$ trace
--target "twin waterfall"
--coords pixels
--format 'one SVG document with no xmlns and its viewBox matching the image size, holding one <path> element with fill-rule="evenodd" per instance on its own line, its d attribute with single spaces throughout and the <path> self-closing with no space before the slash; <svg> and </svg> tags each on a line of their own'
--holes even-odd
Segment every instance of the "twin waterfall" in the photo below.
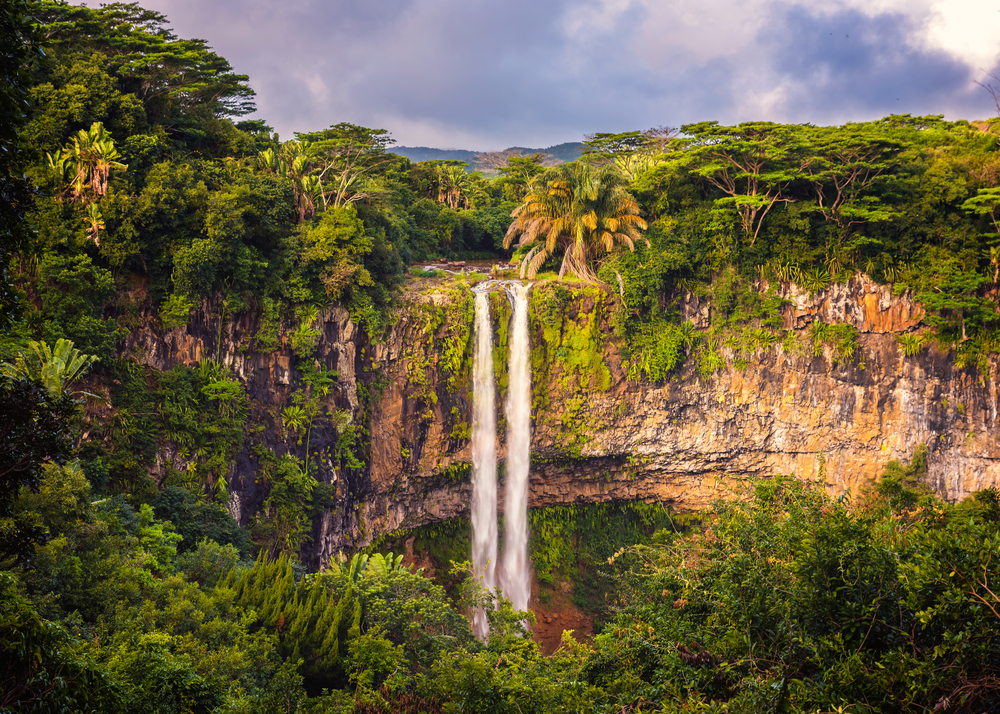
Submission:
<svg viewBox="0 0 1000 714">
<path fill-rule="evenodd" d="M 475 345 L 473 375 L 472 496 L 471 512 L 472 528 L 472 559 L 475 572 L 482 575 L 484 585 L 492 593 L 498 581 L 503 593 L 517 610 L 526 610 L 530 594 L 530 573 L 527 554 L 527 496 L 530 461 L 530 405 L 531 397 L 530 348 L 528 332 L 528 285 L 515 282 L 502 283 L 513 305 L 510 334 L 509 383 L 506 407 L 507 429 L 507 445 L 504 549 L 501 568 L 497 571 L 497 476 L 495 382 L 493 370 L 492 328 L 489 307 L 489 288 L 496 284 L 490 281 L 475 288 Z M 489 632 L 485 613 L 480 610 L 475 613 L 473 623 L 476 636 L 484 640 Z"/>
</svg>

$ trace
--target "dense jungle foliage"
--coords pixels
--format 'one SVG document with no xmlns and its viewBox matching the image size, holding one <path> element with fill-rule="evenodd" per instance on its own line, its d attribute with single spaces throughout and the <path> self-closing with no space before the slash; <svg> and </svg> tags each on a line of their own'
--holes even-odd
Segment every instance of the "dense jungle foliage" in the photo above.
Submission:
<svg viewBox="0 0 1000 714">
<path fill-rule="evenodd" d="M 31 567 L 1 573 L 4 707 L 43 711 L 219 711 L 414 712 L 829 711 L 991 711 L 998 689 L 997 550 L 1000 546 L 1000 499 L 993 489 L 955 507 L 926 494 L 916 481 L 925 463 L 919 453 L 909 466 L 892 465 L 875 492 L 834 500 L 804 482 L 786 479 L 746 484 L 696 519 L 658 518 L 667 524 L 637 546 L 622 546 L 587 567 L 601 580 L 608 613 L 601 632 L 587 644 L 565 635 L 563 646 L 543 657 L 508 604 L 494 605 L 459 575 L 455 597 L 392 554 L 357 555 L 318 574 L 305 574 L 286 557 L 249 559 L 244 545 L 203 537 L 193 545 L 147 503 L 135 510 L 121 496 L 94 500 L 90 484 L 75 463 L 47 466 L 35 492 L 22 495 L 21 503 L 50 538 L 32 554 Z M 570 566 L 574 553 L 602 551 L 587 538 L 606 537 L 603 519 L 549 511 L 531 520 L 547 536 L 532 555 L 547 573 Z M 490 608 L 492 631 L 487 643 L 476 642 L 463 612 L 478 604 Z"/>
<path fill-rule="evenodd" d="M 944 504 L 920 485 L 925 456 L 891 466 L 871 491 L 835 500 L 792 478 L 745 483 L 697 518 L 679 518 L 653 503 L 533 511 L 532 557 L 539 583 L 571 579 L 575 604 L 597 617 L 597 636 L 584 643 L 570 637 L 549 657 L 525 634 L 525 614 L 475 587 L 466 567 L 465 524 L 444 523 L 410 534 L 434 552 L 436 578 L 407 567 L 384 543 L 311 574 L 297 562 L 316 517 L 331 505 L 336 487 L 317 480 L 313 440 L 321 429 L 333 430 L 321 458 L 343 472 L 365 470 L 367 428 L 330 399 L 337 375 L 315 361 L 319 313 L 336 301 L 373 343 L 383 336 L 410 265 L 439 258 L 515 258 L 540 281 L 570 274 L 595 283 L 586 298 L 609 307 L 635 379 L 663 382 L 688 358 L 703 376 L 798 338 L 781 330 L 782 289 L 815 292 L 862 275 L 914 296 L 928 308 L 921 330 L 900 337 L 900 351 L 911 357 L 936 340 L 960 366 L 984 373 L 1000 345 L 997 288 L 1000 272 L 1000 158 L 997 123 L 900 116 L 837 127 L 707 123 L 588 137 L 582 161 L 553 167 L 538 154 L 483 157 L 484 173 L 457 161 L 412 162 L 389 151 L 388 131 L 340 123 L 283 141 L 254 112 L 250 81 L 202 41 L 176 38 L 162 15 L 128 2 L 89 8 L 52 0 L 0 1 L 0 527 L 0 712 L 525 712 L 994 711 L 1000 697 L 999 496 L 992 488 L 959 505 Z M 285 440 L 283 449 L 259 441 L 263 423 L 242 380 L 223 365 L 221 334 L 227 319 L 259 314 L 259 329 L 241 349 L 266 353 L 288 344 L 295 354 L 292 393 L 271 419 Z M 163 330 L 186 325 L 196 309 L 210 313 L 219 331 L 218 350 L 196 366 L 154 371 L 123 350 L 123 338 L 152 313 Z M 551 290 L 534 309 L 544 339 L 537 353 L 562 361 L 581 389 L 606 387 L 607 368 L 594 362 L 597 321 L 577 328 L 569 345 L 561 328 L 568 291 Z M 242 527 L 226 507 L 233 464 L 248 452 L 259 467 L 263 510 Z M 856 358 L 856 329 L 816 323 L 806 349 L 829 349 L 839 364 Z M 711 328 L 698 331 L 678 317 L 677 298 L 686 290 L 712 300 Z M 159 450 L 170 447 L 188 465 L 155 481 L 149 474 Z M 480 606 L 491 616 L 489 641 L 475 641 L 465 615 Z M 364 416 L 380 383 L 375 375 L 358 386 Z M 468 424 L 457 417 L 454 439 L 468 439 Z M 86 393 L 105 388 L 110 402 Z"/>
</svg>

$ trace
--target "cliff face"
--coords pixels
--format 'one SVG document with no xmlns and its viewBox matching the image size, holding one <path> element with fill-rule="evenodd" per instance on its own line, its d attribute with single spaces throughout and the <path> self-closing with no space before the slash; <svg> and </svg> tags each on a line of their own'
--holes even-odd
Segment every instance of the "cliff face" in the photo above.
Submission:
<svg viewBox="0 0 1000 714">
<path fill-rule="evenodd" d="M 158 321 L 152 316 L 131 332 L 123 350 L 141 364 L 164 372 L 180 364 L 194 366 L 204 359 L 222 361 L 245 385 L 252 404 L 248 422 L 252 432 L 229 474 L 229 511 L 245 525 L 260 512 L 267 491 L 258 481 L 260 465 L 252 450 L 253 445 L 265 446 L 278 454 L 293 453 L 303 458 L 306 454 L 300 439 L 283 428 L 280 411 L 291 404 L 292 392 L 302 387 L 296 367 L 299 360 L 285 337 L 278 348 L 267 352 L 249 350 L 262 327 L 259 313 L 228 314 L 219 301 L 207 300 L 193 311 L 188 325 L 170 330 L 158 329 Z M 313 545 L 330 544 L 332 551 L 317 548 L 307 555 L 311 565 L 319 567 L 321 554 L 324 563 L 341 548 L 355 541 L 362 515 L 357 509 L 367 487 L 364 474 L 340 469 L 326 456 L 335 447 L 338 435 L 329 419 L 318 419 L 309 442 L 318 481 L 335 485 L 335 502 L 314 524 Z M 354 418 L 363 418 L 367 406 L 359 396 L 356 366 L 363 341 L 345 309 L 335 305 L 320 315 L 314 325 L 320 331 L 311 360 L 338 375 L 323 406 L 324 411 L 346 410 Z M 173 443 L 162 444 L 150 475 L 159 483 L 166 477 L 168 466 L 184 472 L 188 461 Z M 294 326 L 284 324 L 286 334 Z"/>
<path fill-rule="evenodd" d="M 1000 482 L 1000 448 L 997 444 L 996 361 L 984 379 L 973 369 L 955 369 L 949 356 L 930 346 L 914 357 L 904 357 L 895 335 L 915 329 L 921 318 L 920 306 L 860 277 L 813 297 L 787 288 L 783 321 L 797 338 L 770 345 L 739 361 L 724 348 L 725 365 L 706 380 L 688 363 L 664 386 L 628 380 L 618 344 L 610 335 L 610 298 L 599 290 L 539 284 L 532 292 L 533 417 L 530 507 L 620 499 L 659 500 L 681 510 L 703 508 L 729 478 L 790 473 L 823 481 L 831 492 L 855 491 L 876 477 L 891 459 L 906 461 L 920 443 L 928 446 L 929 484 L 952 501 Z M 467 287 L 427 284 L 407 297 L 396 324 L 382 343 L 368 346 L 340 307 L 324 313 L 316 360 L 340 373 L 334 402 L 370 424 L 370 459 L 366 471 L 340 474 L 330 465 L 322 466 L 318 479 L 338 484 L 336 503 L 320 518 L 314 533 L 312 565 L 322 565 L 339 550 L 365 544 L 381 533 L 466 513 L 469 496 L 469 443 L 472 300 Z M 239 352 L 257 327 L 249 316 L 228 322 L 222 331 L 222 360 L 242 376 L 258 406 L 257 417 L 274 432 L 260 437 L 292 449 L 277 433 L 276 416 L 295 383 L 294 357 L 287 348 L 267 354 Z M 133 333 L 131 349 L 144 363 L 161 369 L 216 354 L 219 322 L 206 304 L 189 327 L 163 333 L 148 327 Z M 854 357 L 838 362 L 830 346 L 817 355 L 806 334 L 815 320 L 854 325 L 860 333 Z M 232 474 L 233 512 L 245 521 L 260 503 L 253 459 L 243 455 Z M 503 295 L 493 295 L 495 362 L 501 392 L 498 449 L 504 458 L 502 395 L 506 387 L 506 333 L 509 308 Z M 682 315 L 701 329 L 709 326 L 711 305 L 689 294 L 681 300 Z M 367 414 L 357 388 L 370 396 Z"/>
</svg>

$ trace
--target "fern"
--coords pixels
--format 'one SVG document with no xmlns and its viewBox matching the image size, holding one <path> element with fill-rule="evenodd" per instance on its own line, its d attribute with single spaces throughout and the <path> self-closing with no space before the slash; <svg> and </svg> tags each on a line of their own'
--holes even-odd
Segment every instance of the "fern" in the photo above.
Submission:
<svg viewBox="0 0 1000 714">
<path fill-rule="evenodd" d="M 924 335 L 913 333 L 906 333 L 901 335 L 897 335 L 895 339 L 900 344 L 904 354 L 907 357 L 913 357 L 919 355 L 927 343 L 927 339 Z"/>
</svg>

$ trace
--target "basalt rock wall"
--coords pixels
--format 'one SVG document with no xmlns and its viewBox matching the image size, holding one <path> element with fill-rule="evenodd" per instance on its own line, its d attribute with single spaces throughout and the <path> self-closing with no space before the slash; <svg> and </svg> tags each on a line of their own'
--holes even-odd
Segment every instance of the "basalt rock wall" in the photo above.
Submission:
<svg viewBox="0 0 1000 714">
<path fill-rule="evenodd" d="M 920 329 L 921 306 L 861 277 L 814 295 L 784 287 L 783 325 L 797 338 L 771 345 L 740 361 L 723 347 L 724 366 L 705 379 L 690 359 L 662 386 L 628 379 L 619 344 L 611 335 L 612 296 L 594 288 L 537 285 L 532 294 L 533 427 L 530 507 L 621 499 L 658 500 L 683 511 L 705 507 L 728 479 L 792 473 L 819 480 L 832 492 L 856 491 L 877 477 L 891 459 L 906 461 L 920 444 L 928 445 L 928 483 L 951 501 L 1000 482 L 995 360 L 984 377 L 974 369 L 956 369 L 950 356 L 933 346 L 912 357 L 904 356 L 896 335 Z M 337 500 L 316 523 L 308 561 L 320 567 L 338 551 L 365 544 L 382 533 L 468 513 L 470 449 L 469 443 L 472 300 L 467 285 L 425 280 L 406 295 L 396 321 L 383 341 L 370 345 L 342 308 L 333 307 L 319 317 L 320 335 L 314 360 L 340 373 L 330 406 L 348 410 L 369 427 L 367 466 L 362 472 L 340 472 L 331 464 L 321 465 L 318 479 L 338 484 Z M 149 325 L 133 332 L 129 348 L 144 364 L 161 369 L 218 355 L 247 383 L 264 438 L 277 450 L 297 448 L 282 436 L 276 417 L 296 385 L 296 358 L 287 346 L 266 354 L 245 349 L 257 327 L 251 314 L 223 322 L 220 350 L 217 307 L 206 302 L 188 327 L 165 332 Z M 230 480 L 234 514 L 246 522 L 263 501 L 252 456 L 240 457 Z M 811 322 L 854 324 L 860 333 L 854 357 L 839 360 L 828 345 L 817 353 L 808 337 Z M 502 398 L 505 387 L 507 300 L 499 292 L 492 299 L 498 384 L 498 448 L 502 464 L 505 446 Z M 707 330 L 712 316 L 711 303 L 688 294 L 678 301 L 684 318 Z M 337 434 L 320 435 L 320 444 Z"/>
<path fill-rule="evenodd" d="M 150 315 L 131 331 L 123 351 L 142 365 L 164 372 L 178 365 L 197 366 L 201 360 L 218 360 L 231 369 L 246 387 L 251 403 L 246 444 L 227 475 L 230 497 L 229 510 L 244 526 L 261 513 L 268 487 L 260 483 L 260 465 L 252 447 L 265 446 L 279 455 L 291 453 L 304 459 L 305 449 L 301 439 L 284 428 L 280 412 L 291 403 L 292 392 L 303 387 L 297 367 L 302 360 L 292 348 L 288 337 L 295 325 L 284 323 L 278 348 L 265 351 L 255 349 L 262 326 L 260 312 L 252 310 L 233 315 L 225 310 L 221 301 L 209 299 L 192 311 L 188 325 L 168 330 L 161 329 L 157 317 Z M 335 447 L 338 435 L 330 419 L 317 419 L 309 444 L 316 480 L 336 485 L 335 503 L 314 523 L 314 534 L 305 559 L 318 568 L 322 551 L 314 545 L 328 543 L 336 550 L 356 541 L 362 515 L 358 510 L 367 489 L 367 473 L 344 469 L 325 456 Z M 344 409 L 355 419 L 364 416 L 365 406 L 359 396 L 357 366 L 363 340 L 344 307 L 332 306 L 320 314 L 314 324 L 317 334 L 315 351 L 307 359 L 338 374 L 323 407 L 325 414 Z M 174 443 L 162 443 L 149 475 L 160 484 L 166 478 L 169 467 L 183 472 L 188 462 Z"/>
</svg>

